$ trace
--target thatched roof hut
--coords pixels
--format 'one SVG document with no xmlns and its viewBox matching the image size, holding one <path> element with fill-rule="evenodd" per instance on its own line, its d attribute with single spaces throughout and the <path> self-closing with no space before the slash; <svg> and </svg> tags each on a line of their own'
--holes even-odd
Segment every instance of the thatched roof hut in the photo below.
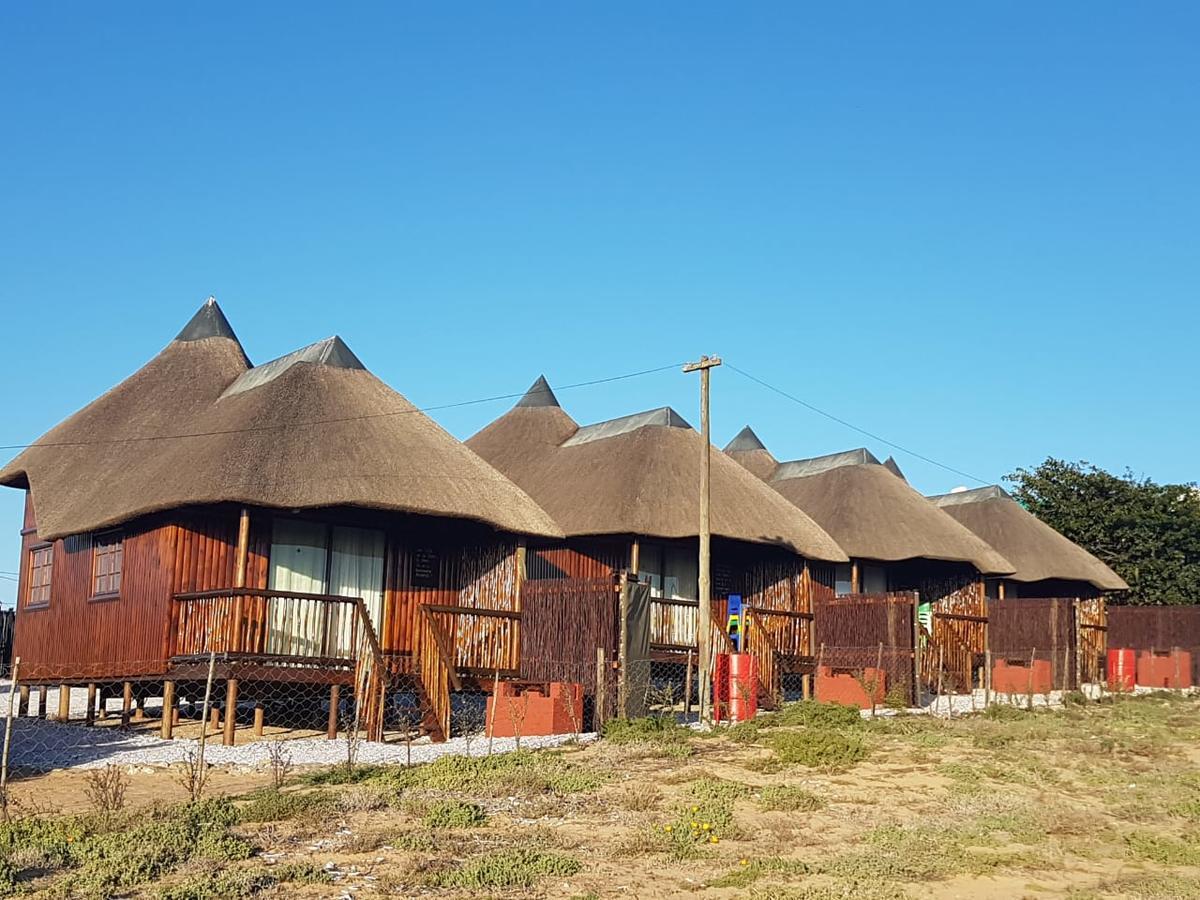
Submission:
<svg viewBox="0 0 1200 900">
<path fill-rule="evenodd" d="M 821 525 L 851 557 L 889 562 L 913 559 L 925 559 L 969 563 L 984 574 L 1008 573 L 1015 568 L 981 539 L 946 515 L 907 484 L 897 471 L 880 463 L 870 452 L 863 448 L 830 455 L 767 465 L 771 455 L 748 427 L 726 449 L 726 454 L 758 476 Z"/>
<path fill-rule="evenodd" d="M 154 512 L 191 505 L 230 502 L 285 509 L 354 506 L 477 521 L 505 531 L 553 536 L 561 533 L 552 521 L 527 495 L 366 369 L 339 337 L 334 337 L 253 368 L 215 301 L 209 300 L 176 338 L 138 372 L 57 426 L 0 471 L 0 484 L 31 488 L 40 535 L 46 539 L 103 528 Z"/>
<path fill-rule="evenodd" d="M 1127 583 L 1102 561 L 1031 514 L 998 485 L 973 490 L 961 491 L 929 498 L 942 510 L 1001 552 L 1017 569 L 1007 578 L 1026 583 L 1054 580 L 1087 582 L 1100 591 L 1128 591 Z"/>
<path fill-rule="evenodd" d="M 662 538 L 693 538 L 698 534 L 700 462 L 703 438 L 678 413 L 667 407 L 580 427 L 558 404 L 544 378 L 539 378 L 517 406 L 466 441 L 468 445 L 522 487 L 554 518 L 568 536 L 633 535 Z M 722 454 L 711 455 L 711 523 L 714 536 L 781 547 L 815 560 L 842 561 L 847 557 L 824 530 Z"/>
</svg>

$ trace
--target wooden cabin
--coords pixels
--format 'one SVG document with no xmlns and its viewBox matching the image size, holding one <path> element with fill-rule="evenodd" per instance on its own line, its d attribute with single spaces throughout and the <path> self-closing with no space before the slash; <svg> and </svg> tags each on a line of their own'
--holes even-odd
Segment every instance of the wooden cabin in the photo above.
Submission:
<svg viewBox="0 0 1200 900">
<path fill-rule="evenodd" d="M 893 461 L 887 467 L 865 449 L 785 462 L 777 461 L 748 426 L 726 448 L 726 454 L 814 519 L 838 542 L 851 559 L 836 568 L 835 587 L 837 595 L 917 592 L 920 620 L 931 649 L 922 655 L 922 669 L 927 682 L 935 681 L 939 654 L 944 661 L 945 676 L 960 689 L 969 688 L 986 648 L 986 619 L 985 577 L 1012 572 L 1015 568 L 994 549 L 910 487 Z"/>
<path fill-rule="evenodd" d="M 528 584 L 586 578 L 602 584 L 625 570 L 651 590 L 650 641 L 652 654 L 661 661 L 680 660 L 696 645 L 698 614 L 698 561 L 699 481 L 703 439 L 675 410 L 661 408 L 581 427 L 563 410 L 545 378 L 539 378 L 514 408 L 468 440 L 468 445 L 532 496 L 565 532 L 566 539 L 533 542 L 527 550 Z M 747 630 L 747 649 L 760 654 L 765 694 L 775 696 L 784 671 L 809 671 L 812 662 L 811 621 L 813 596 L 833 590 L 833 566 L 847 559 L 833 539 L 806 515 L 715 451 L 711 465 L 712 594 L 718 631 L 725 621 L 725 597 L 740 593 L 753 623 Z"/>
<path fill-rule="evenodd" d="M 281 694 L 309 696 L 315 709 L 327 702 L 331 731 L 347 708 L 374 739 L 383 736 L 390 696 L 406 687 L 422 697 L 427 729 L 437 738 L 449 733 L 449 683 L 473 672 L 514 674 L 518 670 L 520 589 L 524 541 L 558 537 L 559 528 L 526 494 L 369 372 L 339 337 L 330 338 L 256 367 L 250 364 L 220 308 L 210 299 L 167 347 L 129 378 L 60 424 L 0 471 L 0 483 L 26 492 L 15 646 L 23 685 L 89 685 L 91 694 L 123 696 L 124 711 L 147 696 L 164 698 L 163 735 L 169 737 L 179 697 L 201 694 L 211 671 L 227 712 L 254 701 L 254 725 L 262 729 L 262 701 Z M 234 740 L 235 716 L 226 715 L 225 737 Z"/>
<path fill-rule="evenodd" d="M 955 492 L 930 498 L 939 508 L 1003 554 L 1015 567 L 1015 571 L 986 580 L 986 591 L 990 600 L 1041 599 L 1066 599 L 1075 601 L 1080 667 L 1079 678 L 1086 683 L 1101 678 L 1099 661 L 1106 649 L 1106 595 L 1128 591 L 1128 585 L 1108 565 L 1031 514 L 1000 487 L 994 486 Z"/>
</svg>

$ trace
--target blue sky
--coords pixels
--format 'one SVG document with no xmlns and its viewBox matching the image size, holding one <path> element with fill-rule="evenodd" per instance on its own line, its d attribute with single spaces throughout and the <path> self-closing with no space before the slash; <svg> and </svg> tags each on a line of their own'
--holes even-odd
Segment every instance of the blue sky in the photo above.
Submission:
<svg viewBox="0 0 1200 900">
<path fill-rule="evenodd" d="M 522 390 L 543 370 L 554 384 L 582 381 L 717 353 L 749 372 L 861 426 L 988 481 L 1053 454 L 1176 481 L 1196 479 L 1200 234 L 1200 10 L 1192 3 L 1087 3 L 1051 4 L 603 4 L 353 5 L 8 4 L 0 12 L 0 308 L 3 314 L 1 445 L 28 441 L 136 369 L 164 345 L 208 294 L 216 294 L 255 362 L 338 332 L 378 375 L 422 406 Z M 748 421 L 779 457 L 807 456 L 866 444 L 883 456 L 888 450 L 722 369 L 713 376 L 714 439 L 721 445 Z M 585 422 L 670 403 L 696 423 L 696 377 L 670 372 L 561 394 L 568 411 Z M 0 572 L 16 571 L 20 496 L 0 491 Z M 464 438 L 508 407 L 499 402 L 437 413 L 448 430 Z M 946 491 L 965 479 L 903 455 L 899 461 L 919 490 Z M 0 576 L 0 601 L 11 601 L 16 585 Z"/>
</svg>

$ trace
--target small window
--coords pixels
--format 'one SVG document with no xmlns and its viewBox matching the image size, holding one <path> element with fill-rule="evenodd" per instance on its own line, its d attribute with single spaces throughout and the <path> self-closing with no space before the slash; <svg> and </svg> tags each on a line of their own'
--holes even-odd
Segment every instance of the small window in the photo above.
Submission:
<svg viewBox="0 0 1200 900">
<path fill-rule="evenodd" d="M 51 597 L 51 588 L 53 561 L 53 544 L 48 544 L 29 549 L 28 593 L 26 605 L 30 607 L 45 606 L 49 605 Z"/>
<path fill-rule="evenodd" d="M 93 596 L 115 596 L 120 594 L 123 557 L 123 545 L 122 536 L 118 533 L 111 532 L 106 534 L 98 535 L 94 538 Z"/>
</svg>

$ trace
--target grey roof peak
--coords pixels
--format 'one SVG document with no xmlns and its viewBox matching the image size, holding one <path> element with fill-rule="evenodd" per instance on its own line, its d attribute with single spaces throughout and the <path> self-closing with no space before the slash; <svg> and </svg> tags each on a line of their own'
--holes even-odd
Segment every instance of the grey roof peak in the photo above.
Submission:
<svg viewBox="0 0 1200 900">
<path fill-rule="evenodd" d="M 880 465 L 879 460 L 865 448 L 857 449 L 805 459 L 782 462 L 771 479 L 777 481 L 810 476 L 843 467 L 861 465 Z"/>
<path fill-rule="evenodd" d="M 724 449 L 724 453 L 736 452 L 766 450 L 765 446 L 749 425 L 747 425 L 734 437 Z"/>
<path fill-rule="evenodd" d="M 900 468 L 893 456 L 889 455 L 883 463 L 884 467 L 903 480 L 907 481 L 906 477 Z"/>
<path fill-rule="evenodd" d="M 675 411 L 668 406 L 584 426 L 578 429 L 572 436 L 562 443 L 562 448 L 613 437 L 645 427 L 668 427 L 689 429 L 692 427 Z"/>
<path fill-rule="evenodd" d="M 994 499 L 1012 499 L 1008 492 L 998 485 L 990 485 L 983 487 L 969 490 L 955 491 L 940 495 L 932 495 L 928 498 L 937 505 L 941 507 L 966 504 Z"/>
<path fill-rule="evenodd" d="M 223 337 L 237 342 L 237 337 L 214 297 L 210 296 L 202 305 L 175 338 L 178 342 L 190 342 L 212 337 Z"/>
<path fill-rule="evenodd" d="M 560 405 L 552 389 L 544 375 L 540 375 L 516 404 L 516 408 L 541 408 L 546 407 L 559 408 Z"/>
<path fill-rule="evenodd" d="M 238 377 L 222 394 L 222 398 L 256 388 L 279 377 L 296 364 L 303 363 L 343 369 L 365 370 L 365 366 L 338 335 L 327 338 L 250 369 Z"/>
</svg>

